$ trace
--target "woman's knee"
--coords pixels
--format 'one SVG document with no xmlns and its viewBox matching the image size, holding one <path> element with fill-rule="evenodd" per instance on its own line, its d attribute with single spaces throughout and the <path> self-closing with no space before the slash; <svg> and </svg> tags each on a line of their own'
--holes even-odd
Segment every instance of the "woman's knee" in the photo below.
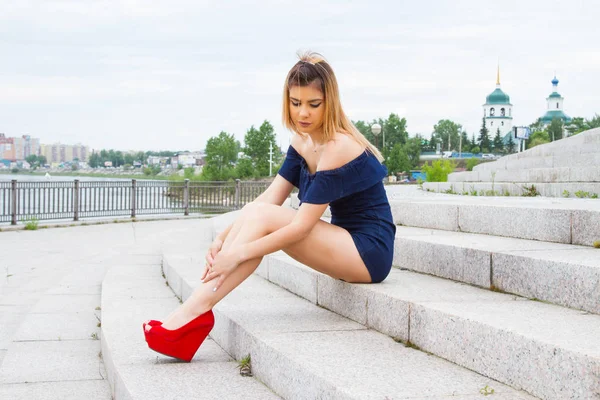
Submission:
<svg viewBox="0 0 600 400">
<path fill-rule="evenodd" d="M 242 208 L 242 213 L 246 216 L 261 216 L 267 214 L 268 207 L 273 205 L 271 205 L 266 203 L 258 202 L 251 202 L 247 204 Z"/>
<path fill-rule="evenodd" d="M 278 207 L 267 203 L 253 202 L 245 205 L 242 210 L 243 212 L 244 222 L 250 222 L 254 224 L 269 223 L 273 214 L 273 207 Z"/>
</svg>

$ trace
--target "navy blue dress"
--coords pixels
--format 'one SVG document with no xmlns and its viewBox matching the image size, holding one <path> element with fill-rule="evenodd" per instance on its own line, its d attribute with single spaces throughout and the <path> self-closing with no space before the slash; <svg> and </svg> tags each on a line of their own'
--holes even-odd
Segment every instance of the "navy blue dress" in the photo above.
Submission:
<svg viewBox="0 0 600 400">
<path fill-rule="evenodd" d="M 305 160 L 293 147 L 289 146 L 286 158 L 278 174 L 299 189 L 299 203 L 320 204 L 329 204 L 332 216 L 331 223 L 347 230 L 353 239 L 357 249 L 370 274 L 373 283 L 383 282 L 391 270 L 396 229 L 387 197 L 382 181 L 387 174 L 387 170 L 372 153 L 366 151 L 340 168 L 321 171 L 311 174 Z"/>
</svg>

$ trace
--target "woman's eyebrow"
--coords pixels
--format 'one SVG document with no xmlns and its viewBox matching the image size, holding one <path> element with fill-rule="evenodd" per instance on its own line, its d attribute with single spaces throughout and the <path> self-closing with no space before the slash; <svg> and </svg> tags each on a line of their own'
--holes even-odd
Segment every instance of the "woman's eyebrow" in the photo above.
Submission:
<svg viewBox="0 0 600 400">
<path fill-rule="evenodd" d="M 314 99 L 308 100 L 308 102 L 312 102 L 321 101 L 323 100 L 320 98 L 316 98 L 318 99 Z M 299 102 L 301 101 L 293 97 L 290 97 L 291 100 L 298 102 Z"/>
</svg>

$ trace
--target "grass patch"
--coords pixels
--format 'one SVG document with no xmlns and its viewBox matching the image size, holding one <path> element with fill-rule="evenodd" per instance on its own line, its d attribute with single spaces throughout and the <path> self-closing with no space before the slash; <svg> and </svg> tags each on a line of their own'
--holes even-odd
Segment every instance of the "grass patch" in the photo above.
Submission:
<svg viewBox="0 0 600 400">
<path fill-rule="evenodd" d="M 27 230 L 37 230 L 39 225 L 39 221 L 38 219 L 34 217 L 31 217 L 27 219 L 26 220 L 24 229 Z"/>
<path fill-rule="evenodd" d="M 251 357 L 249 353 L 247 356 L 238 361 L 238 366 L 237 366 L 240 372 L 240 375 L 245 376 L 254 376 L 252 375 L 251 366 Z"/>
<path fill-rule="evenodd" d="M 533 184 L 529 186 L 523 186 L 523 191 L 522 196 L 525 197 L 533 197 L 540 196 L 540 194 L 536 187 Z"/>
<path fill-rule="evenodd" d="M 487 385 L 484 388 L 480 389 L 480 393 L 484 395 L 485 396 L 494 394 L 495 390 Z"/>
</svg>

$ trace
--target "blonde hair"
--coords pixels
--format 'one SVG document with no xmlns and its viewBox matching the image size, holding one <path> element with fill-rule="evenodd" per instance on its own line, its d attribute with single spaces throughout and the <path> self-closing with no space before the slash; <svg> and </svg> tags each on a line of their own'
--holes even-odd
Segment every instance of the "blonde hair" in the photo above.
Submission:
<svg viewBox="0 0 600 400">
<path fill-rule="evenodd" d="M 283 102 L 283 123 L 285 127 L 297 134 L 303 135 L 298 129 L 291 117 L 290 108 L 290 88 L 294 86 L 304 86 L 315 85 L 324 95 L 323 137 L 325 142 L 331 140 L 337 132 L 347 134 L 362 145 L 382 162 L 383 157 L 378 149 L 366 139 L 364 135 L 359 131 L 345 114 L 341 105 L 337 80 L 331 67 L 321 54 L 313 52 L 298 54 L 300 59 L 291 69 L 288 73 L 284 87 Z"/>
</svg>

